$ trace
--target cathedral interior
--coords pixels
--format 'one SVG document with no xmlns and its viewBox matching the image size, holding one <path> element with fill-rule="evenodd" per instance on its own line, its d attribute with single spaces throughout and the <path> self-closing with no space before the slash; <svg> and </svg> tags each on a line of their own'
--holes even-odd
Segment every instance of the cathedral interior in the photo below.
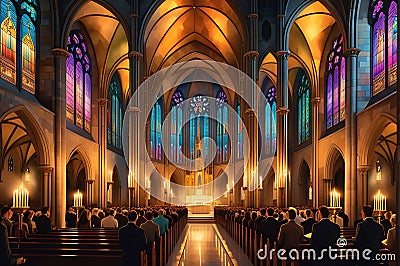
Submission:
<svg viewBox="0 0 400 266">
<path fill-rule="evenodd" d="M 202 204 L 253 207 L 317 206 L 328 203 L 332 188 L 341 194 L 340 204 L 353 221 L 358 218 L 362 204 L 371 204 L 378 191 L 387 197 L 387 210 L 394 210 L 396 190 L 397 105 L 397 0 L 282 0 L 278 1 L 268 0 L 83 0 L 71 1 L 49 0 L 0 0 L 1 39 L 0 72 L 0 205 L 12 205 L 13 191 L 22 183 L 30 192 L 30 207 L 50 206 L 55 225 L 64 226 L 64 213 L 73 203 L 73 194 L 79 189 L 83 194 L 84 206 L 142 206 L 163 204 L 178 194 L 170 188 L 172 183 L 187 187 L 182 204 Z M 145 129 L 143 137 L 147 147 L 139 153 L 148 155 L 149 160 L 139 160 L 132 170 L 125 159 L 123 125 L 131 98 L 142 83 L 158 72 L 171 66 L 196 60 L 211 61 L 232 66 L 248 76 L 259 88 L 267 102 L 257 108 L 263 119 L 258 122 L 254 117 L 255 110 L 237 92 L 216 83 L 195 81 L 182 84 L 157 96 L 146 123 L 133 130 Z M 204 186 L 219 177 L 223 180 L 225 193 L 215 199 L 213 189 Z M 172 121 L 167 131 L 170 146 L 162 146 L 162 127 L 167 114 Z M 185 158 L 195 160 L 199 170 L 186 170 L 178 165 Z M 156 172 L 165 178 L 164 184 L 154 179 Z M 239 178 L 233 182 L 230 170 L 240 174 Z M 132 175 L 140 176 L 144 185 L 132 180 Z M 228 126 L 233 128 L 234 142 L 227 130 Z M 211 153 L 211 140 L 215 145 L 215 153 Z M 253 168 L 257 160 L 262 167 Z M 244 138 L 245 131 L 249 132 L 247 142 Z M 258 130 L 257 123 L 261 124 L 262 134 Z M 254 190 L 247 189 L 252 181 Z M 211 104 L 209 98 L 215 99 L 216 104 Z M 233 116 L 227 108 L 237 112 Z M 208 118 L 213 114 L 217 119 Z"/>
</svg>

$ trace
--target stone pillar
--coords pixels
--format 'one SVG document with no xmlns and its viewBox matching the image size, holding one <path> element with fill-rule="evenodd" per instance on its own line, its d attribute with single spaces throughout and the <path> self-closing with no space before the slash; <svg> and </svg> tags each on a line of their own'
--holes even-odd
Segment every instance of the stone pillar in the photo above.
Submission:
<svg viewBox="0 0 400 266">
<path fill-rule="evenodd" d="M 98 206 L 103 209 L 107 207 L 107 190 L 106 186 L 107 178 L 107 164 L 106 160 L 107 156 L 106 157 L 107 147 L 107 105 L 108 99 L 104 98 L 98 98 L 99 122 L 99 130 L 98 134 L 99 142 L 99 161 L 98 184 Z"/>
<path fill-rule="evenodd" d="M 288 116 L 289 112 L 288 103 L 288 65 L 289 51 L 277 51 L 278 61 L 278 86 L 277 102 L 278 106 L 277 111 L 277 160 L 277 171 L 276 175 L 277 195 L 277 203 L 278 207 L 288 207 L 288 187 L 290 184 L 288 170 L 288 142 L 287 138 L 288 134 Z"/>
<path fill-rule="evenodd" d="M 357 202 L 358 202 L 360 206 L 368 204 L 368 182 L 367 178 L 370 167 L 369 165 L 362 165 L 358 167 L 357 190 L 358 193 L 357 198 Z M 359 215 L 357 212 L 356 217 Z"/>
<path fill-rule="evenodd" d="M 130 173 L 133 177 L 133 181 L 131 185 L 133 189 L 133 206 L 139 206 L 140 202 L 139 201 L 139 184 L 134 180 L 142 175 L 140 173 L 141 168 L 140 153 L 141 151 L 140 146 L 140 137 L 142 128 L 139 124 L 139 119 L 138 117 L 140 110 L 137 106 L 130 106 L 128 110 L 129 120 L 129 151 L 128 149 L 129 157 L 129 165 Z"/>
<path fill-rule="evenodd" d="M 357 201 L 357 127 L 356 123 L 357 99 L 357 59 L 360 49 L 356 48 L 350 48 L 345 51 L 346 61 L 346 106 L 345 113 L 346 111 L 345 120 L 345 174 L 346 178 L 345 180 L 344 203 L 344 211 L 349 217 L 349 221 L 354 221 L 360 207 Z"/>
<path fill-rule="evenodd" d="M 318 124 L 319 126 L 318 115 L 319 110 L 320 97 L 316 96 L 311 101 L 313 105 L 313 122 L 312 131 L 313 129 L 312 138 L 312 149 L 313 153 L 312 164 L 312 199 L 313 207 L 316 208 L 319 206 L 319 181 L 318 174 L 319 162 L 318 139 Z"/>
<path fill-rule="evenodd" d="M 65 227 L 66 199 L 66 120 L 66 60 L 70 54 L 67 51 L 61 48 L 53 48 L 52 52 L 54 59 L 55 85 L 55 102 L 56 100 L 55 116 L 55 176 L 52 180 L 55 186 L 55 201 L 49 202 L 54 223 L 58 227 Z"/>
<path fill-rule="evenodd" d="M 51 199 L 53 190 L 52 189 L 52 178 L 53 168 L 48 166 L 39 166 L 38 169 L 42 174 L 43 180 L 43 199 L 42 197 L 43 206 L 50 206 L 52 201 Z"/>
<path fill-rule="evenodd" d="M 330 202 L 329 201 L 329 197 L 332 187 L 332 185 L 333 179 L 328 177 L 329 178 L 323 178 L 323 193 L 324 197 L 320 204 L 325 204 L 323 205 L 329 206 Z"/>
</svg>

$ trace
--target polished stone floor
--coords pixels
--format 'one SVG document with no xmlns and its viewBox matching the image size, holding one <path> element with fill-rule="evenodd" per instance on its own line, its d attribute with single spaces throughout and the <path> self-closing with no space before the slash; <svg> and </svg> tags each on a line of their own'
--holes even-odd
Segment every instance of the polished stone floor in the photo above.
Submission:
<svg viewBox="0 0 400 266">
<path fill-rule="evenodd" d="M 176 263 L 171 263 L 170 265 L 194 266 L 195 265 L 215 266 L 224 265 L 251 265 L 247 258 L 234 241 L 228 236 L 223 234 L 223 230 L 218 230 L 218 227 L 214 224 L 188 224 L 187 230 L 180 249 L 181 251 L 177 258 Z"/>
</svg>

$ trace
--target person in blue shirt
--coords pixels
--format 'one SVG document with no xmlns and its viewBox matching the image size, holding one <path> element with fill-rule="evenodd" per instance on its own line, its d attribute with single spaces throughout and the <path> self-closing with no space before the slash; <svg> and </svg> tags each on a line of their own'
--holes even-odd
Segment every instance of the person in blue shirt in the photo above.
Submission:
<svg viewBox="0 0 400 266">
<path fill-rule="evenodd" d="M 164 217 L 163 217 L 165 214 L 165 210 L 161 209 L 158 212 L 158 217 L 156 217 L 153 221 L 154 223 L 159 225 L 160 229 L 160 235 L 161 235 L 168 231 L 169 221 Z"/>
</svg>

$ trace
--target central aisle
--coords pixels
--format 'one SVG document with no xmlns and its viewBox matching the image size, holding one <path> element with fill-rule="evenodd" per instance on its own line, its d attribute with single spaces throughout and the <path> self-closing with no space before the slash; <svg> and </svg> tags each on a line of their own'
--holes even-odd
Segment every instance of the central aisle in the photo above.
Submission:
<svg viewBox="0 0 400 266">
<path fill-rule="evenodd" d="M 181 245 L 184 245 L 182 255 L 179 265 L 185 266 L 186 265 L 192 266 L 199 265 L 211 266 L 228 265 L 249 265 L 248 260 L 243 261 L 245 256 L 236 252 L 241 251 L 231 239 L 223 239 L 215 224 L 188 224 L 187 234 L 185 239 Z"/>
</svg>

